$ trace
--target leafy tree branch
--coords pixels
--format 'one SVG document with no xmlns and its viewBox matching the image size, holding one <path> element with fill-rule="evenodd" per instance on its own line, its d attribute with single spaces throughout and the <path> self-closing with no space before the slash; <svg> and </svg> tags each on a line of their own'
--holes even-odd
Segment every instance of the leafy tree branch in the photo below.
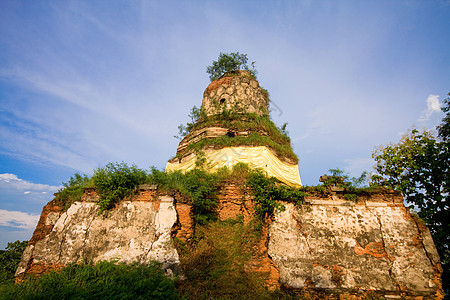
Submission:
<svg viewBox="0 0 450 300">
<path fill-rule="evenodd" d="M 212 65 L 207 67 L 206 72 L 211 75 L 209 77 L 211 81 L 219 79 L 223 74 L 228 73 L 233 73 L 239 70 L 245 70 L 249 72 L 252 76 L 256 77 L 257 72 L 255 68 L 255 62 L 251 62 L 251 67 L 248 66 L 247 61 L 248 61 L 247 54 L 239 54 L 239 52 L 235 52 L 231 53 L 220 53 L 217 61 L 213 61 Z"/>
</svg>

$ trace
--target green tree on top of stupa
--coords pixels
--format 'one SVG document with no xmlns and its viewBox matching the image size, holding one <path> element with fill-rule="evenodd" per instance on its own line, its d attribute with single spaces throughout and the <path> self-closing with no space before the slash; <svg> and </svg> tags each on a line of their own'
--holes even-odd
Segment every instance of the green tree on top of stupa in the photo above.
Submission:
<svg viewBox="0 0 450 300">
<path fill-rule="evenodd" d="M 256 78 L 257 72 L 255 68 L 255 62 L 251 62 L 251 69 L 246 62 L 248 61 L 247 54 L 239 54 L 239 52 L 234 52 L 232 53 L 220 53 L 217 61 L 213 61 L 212 65 L 207 67 L 207 73 L 210 74 L 210 78 L 211 82 L 218 79 L 226 73 L 234 73 L 239 70 L 244 70 L 249 72 L 252 76 Z"/>
</svg>

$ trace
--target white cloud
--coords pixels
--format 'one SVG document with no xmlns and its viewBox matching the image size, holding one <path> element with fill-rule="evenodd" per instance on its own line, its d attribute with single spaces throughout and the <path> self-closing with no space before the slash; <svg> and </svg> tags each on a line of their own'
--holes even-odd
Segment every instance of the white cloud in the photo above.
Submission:
<svg viewBox="0 0 450 300">
<path fill-rule="evenodd" d="M 426 98 L 427 107 L 422 113 L 418 120 L 420 122 L 424 122 L 429 120 L 432 114 L 437 112 L 441 112 L 441 109 L 438 95 L 429 95 L 427 99 Z"/>
<path fill-rule="evenodd" d="M 30 214 L 22 212 L 16 211 L 12 211 L 4 210 L 0 209 L 0 226 L 11 227 L 18 229 L 27 230 L 34 229 L 38 221 L 40 216 L 37 214 Z"/>
<path fill-rule="evenodd" d="M 0 210 L 0 249 L 5 249 L 8 242 L 12 242 L 18 240 L 22 241 L 30 239 L 36 226 L 40 216 L 37 214 L 30 214 L 18 211 Z"/>
<path fill-rule="evenodd" d="M 4 173 L 0 175 L 0 190 L 7 189 L 9 190 L 22 191 L 26 194 L 28 194 L 32 191 L 47 192 L 56 192 L 60 187 L 42 184 L 38 184 L 34 183 L 18 178 L 16 174 Z"/>
</svg>

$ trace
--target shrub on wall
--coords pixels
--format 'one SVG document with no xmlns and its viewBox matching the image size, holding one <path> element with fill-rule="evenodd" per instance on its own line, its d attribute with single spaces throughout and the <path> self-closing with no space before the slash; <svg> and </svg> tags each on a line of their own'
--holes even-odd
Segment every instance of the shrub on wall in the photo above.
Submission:
<svg viewBox="0 0 450 300">
<path fill-rule="evenodd" d="M 145 171 L 136 167 L 136 165 L 129 166 L 125 162 L 120 163 L 109 163 L 104 167 L 96 169 L 92 178 L 95 187 L 96 187 L 100 197 L 99 204 L 101 211 L 109 209 L 116 203 L 131 195 L 135 188 L 140 184 L 142 184 L 146 181 L 147 175 Z"/>
</svg>

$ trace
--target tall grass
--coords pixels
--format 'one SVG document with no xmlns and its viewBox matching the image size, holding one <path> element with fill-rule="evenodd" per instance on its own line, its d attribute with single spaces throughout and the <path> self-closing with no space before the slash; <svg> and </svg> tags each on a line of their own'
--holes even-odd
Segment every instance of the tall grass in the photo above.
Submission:
<svg viewBox="0 0 450 300">
<path fill-rule="evenodd" d="M 0 299 L 6 299 L 125 299 L 178 299 L 173 280 L 166 277 L 158 264 L 154 263 L 146 265 L 132 264 L 134 265 L 116 264 L 109 262 L 101 262 L 95 265 L 89 264 L 72 264 L 58 271 L 53 271 L 45 274 L 39 277 L 30 276 L 19 284 L 4 285 L 0 286 Z"/>
<path fill-rule="evenodd" d="M 258 236 L 252 224 L 244 224 L 241 217 L 236 220 L 216 221 L 204 226 L 198 226 L 193 244 L 181 251 L 180 259 L 186 280 L 177 282 L 177 289 L 182 296 L 188 299 L 289 299 L 291 295 L 278 291 L 272 292 L 267 289 L 262 278 L 246 269 L 247 264 L 252 256 L 257 255 L 257 248 Z"/>
</svg>

